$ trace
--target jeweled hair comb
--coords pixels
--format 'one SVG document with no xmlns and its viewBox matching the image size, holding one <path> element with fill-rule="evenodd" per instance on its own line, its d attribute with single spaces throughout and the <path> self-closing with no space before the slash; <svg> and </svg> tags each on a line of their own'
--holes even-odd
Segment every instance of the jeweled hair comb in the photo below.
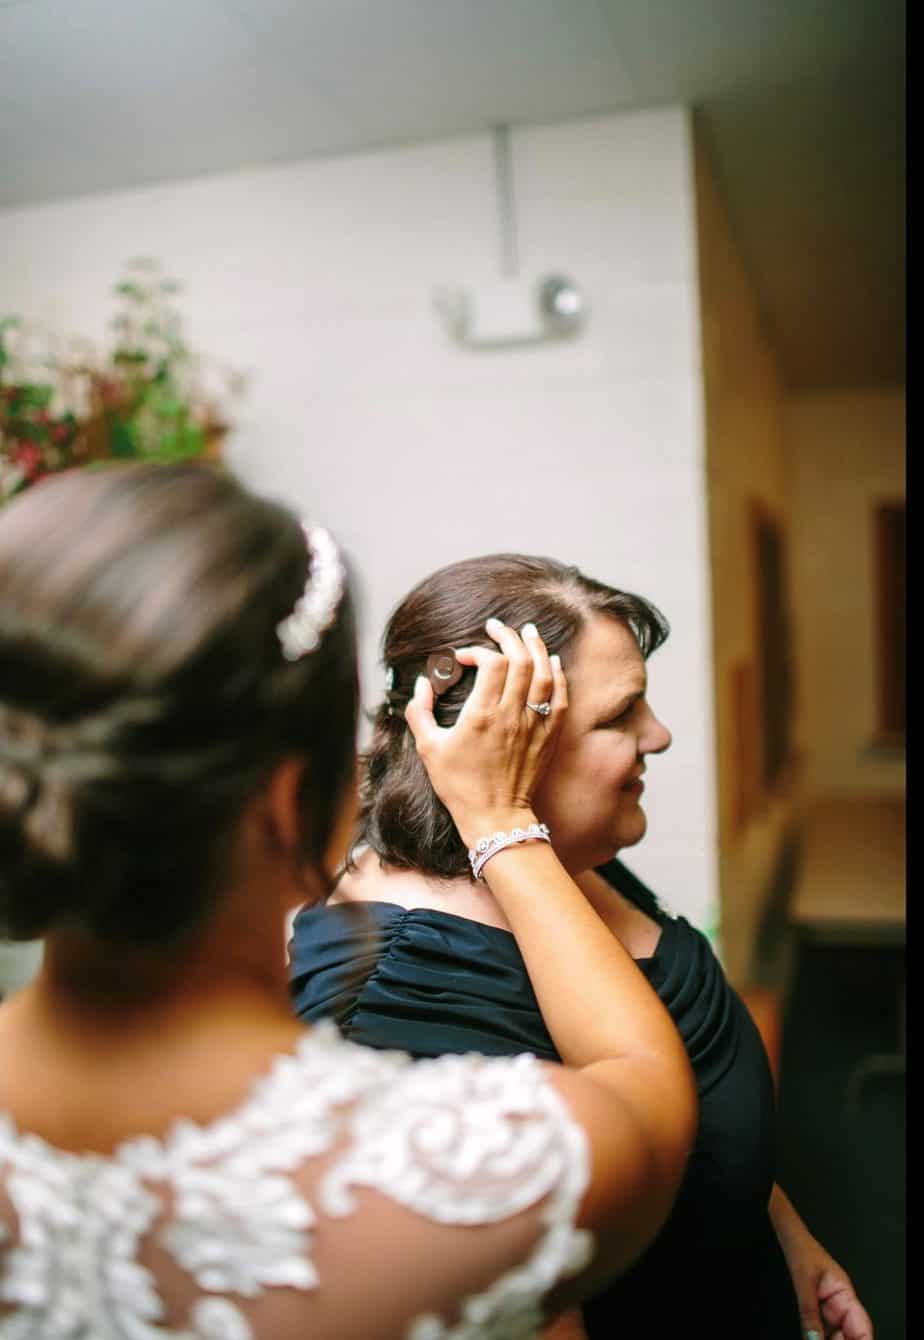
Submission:
<svg viewBox="0 0 924 1340">
<path fill-rule="evenodd" d="M 302 527 L 311 558 L 310 573 L 303 592 L 291 613 L 277 625 L 277 632 L 284 657 L 290 661 L 295 661 L 317 649 L 325 633 L 334 621 L 346 585 L 346 572 L 336 545 L 330 533 L 321 527 L 310 527 L 303 520 Z"/>
</svg>

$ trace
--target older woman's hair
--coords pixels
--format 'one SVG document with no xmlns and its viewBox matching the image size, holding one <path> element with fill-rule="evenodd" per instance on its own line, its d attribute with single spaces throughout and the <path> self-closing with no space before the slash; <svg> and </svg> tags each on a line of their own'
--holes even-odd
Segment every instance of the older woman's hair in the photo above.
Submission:
<svg viewBox="0 0 924 1340">
<path fill-rule="evenodd" d="M 241 812 L 281 760 L 303 755 L 301 861 L 319 868 L 354 766 L 357 695 L 353 619 L 348 591 L 317 650 L 292 663 L 283 656 L 276 627 L 292 611 L 313 566 L 299 521 L 287 509 L 250 494 L 226 472 L 204 464 L 136 465 L 63 473 L 34 486 L 0 510 L 0 934 L 25 939 L 68 927 L 117 942 L 164 942 L 194 931 L 207 916 L 229 875 Z"/>
<path fill-rule="evenodd" d="M 470 874 L 466 851 L 448 812 L 434 793 L 402 714 L 430 654 L 439 647 L 477 645 L 497 647 L 485 633 L 485 622 L 491 615 L 518 629 L 533 621 L 551 653 L 559 653 L 566 669 L 571 646 L 588 620 L 601 615 L 616 619 L 631 631 L 646 659 L 666 638 L 670 629 L 664 616 L 647 600 L 591 579 L 577 569 L 546 558 L 501 553 L 460 562 L 437 571 L 416 586 L 394 611 L 383 634 L 382 649 L 390 690 L 373 716 L 374 732 L 364 769 L 357 846 L 368 845 L 388 864 L 446 878 Z M 472 687 L 475 670 L 467 669 L 458 682 L 437 700 L 435 712 L 439 725 L 452 725 Z"/>
</svg>

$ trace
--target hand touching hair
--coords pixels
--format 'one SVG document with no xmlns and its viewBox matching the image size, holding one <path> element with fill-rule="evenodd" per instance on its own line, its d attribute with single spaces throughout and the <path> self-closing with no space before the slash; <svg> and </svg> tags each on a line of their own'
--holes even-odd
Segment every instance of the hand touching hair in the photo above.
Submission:
<svg viewBox="0 0 924 1340">
<path fill-rule="evenodd" d="M 669 629 L 666 619 L 649 601 L 588 578 L 577 569 L 545 558 L 515 554 L 496 554 L 456 563 L 429 575 L 402 600 L 389 619 L 381 642 L 389 690 L 373 716 L 374 734 L 364 762 L 358 844 L 368 844 L 388 864 L 446 878 L 469 874 L 468 854 L 449 813 L 435 793 L 404 719 L 404 710 L 433 650 L 447 647 L 494 646 L 484 627 L 491 616 L 515 630 L 534 623 L 549 652 L 559 654 L 566 669 L 569 650 L 586 622 L 600 613 L 617 619 L 631 630 L 646 658 L 666 639 Z M 476 672 L 470 667 L 436 700 L 435 715 L 439 726 L 452 726 L 472 689 Z"/>
</svg>

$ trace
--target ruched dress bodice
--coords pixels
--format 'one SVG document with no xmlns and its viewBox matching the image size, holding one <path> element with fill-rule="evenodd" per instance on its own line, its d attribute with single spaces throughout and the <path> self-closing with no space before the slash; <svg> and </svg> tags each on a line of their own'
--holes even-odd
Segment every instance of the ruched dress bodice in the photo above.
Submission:
<svg viewBox="0 0 924 1340">
<path fill-rule="evenodd" d="M 799 1340 L 801 1330 L 793 1286 L 767 1210 L 775 1174 L 775 1102 L 772 1078 L 762 1040 L 742 1001 L 731 987 L 707 939 L 684 918 L 666 915 L 653 895 L 623 863 L 614 861 L 599 871 L 621 893 L 662 926 L 652 957 L 636 960 L 672 1016 L 685 1043 L 696 1077 L 700 1109 L 698 1137 L 673 1212 L 658 1238 L 636 1265 L 586 1306 L 583 1315 L 590 1340 L 633 1334 L 672 1337 L 685 1334 L 760 1340 Z M 305 1019 L 333 1018 L 347 1038 L 379 1048 L 399 1048 L 417 1057 L 474 1051 L 491 1057 L 527 1051 L 547 1060 L 559 1059 L 542 1017 L 515 939 L 509 932 L 439 911 L 376 902 L 306 909 L 297 916 L 290 946 L 292 996 L 296 1011 Z"/>
</svg>

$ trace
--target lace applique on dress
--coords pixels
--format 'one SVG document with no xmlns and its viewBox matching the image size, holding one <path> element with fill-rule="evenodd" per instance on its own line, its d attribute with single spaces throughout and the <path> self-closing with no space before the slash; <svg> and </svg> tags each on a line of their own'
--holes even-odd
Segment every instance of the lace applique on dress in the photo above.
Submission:
<svg viewBox="0 0 924 1340">
<path fill-rule="evenodd" d="M 260 1331 L 238 1304 L 280 1286 L 307 1292 L 320 1283 L 311 1255 L 319 1213 L 341 1217 L 353 1211 L 351 1186 L 370 1186 L 433 1221 L 470 1224 L 495 1222 L 543 1199 L 546 1230 L 528 1262 L 464 1305 L 462 1326 L 449 1329 L 436 1317 L 421 1318 L 409 1332 L 415 1340 L 529 1336 L 538 1319 L 537 1300 L 554 1282 L 586 1260 L 589 1237 L 574 1230 L 575 1211 L 588 1178 L 585 1138 L 530 1057 L 500 1062 L 456 1057 L 415 1065 L 406 1057 L 343 1043 L 333 1025 L 315 1027 L 292 1055 L 281 1056 L 240 1107 L 206 1127 L 178 1121 L 164 1140 L 144 1137 L 126 1142 L 109 1158 L 62 1153 L 0 1116 L 0 1220 L 4 1192 L 16 1214 L 12 1240 L 0 1221 L 0 1304 L 14 1308 L 0 1315 L 2 1340 L 253 1340 Z M 186 1328 L 169 1328 L 156 1275 L 137 1258 L 147 1235 L 193 1280 L 203 1295 L 189 1307 Z M 293 1176 L 312 1158 L 330 1149 L 347 1132 L 351 1144 L 330 1168 L 311 1205 Z"/>
<path fill-rule="evenodd" d="M 6 1188 L 20 1221 L 19 1242 L 6 1256 L 0 1299 L 19 1308 L 3 1321 L 3 1340 L 73 1340 L 77 1337 L 160 1340 L 166 1337 L 249 1340 L 252 1328 L 232 1302 L 212 1297 L 193 1307 L 193 1331 L 166 1330 L 160 1323 L 164 1310 L 153 1275 L 136 1260 L 139 1244 L 163 1209 L 162 1187 L 170 1190 L 173 1212 L 158 1240 L 204 1291 L 254 1297 L 275 1284 L 307 1289 L 318 1283 L 310 1252 L 315 1214 L 288 1174 L 333 1143 L 341 1127 L 336 1108 L 353 1101 L 372 1084 L 395 1077 L 397 1058 L 359 1049 L 348 1065 L 338 1064 L 342 1045 L 333 1027 L 315 1029 L 291 1056 L 278 1056 L 269 1075 L 256 1083 L 247 1101 L 228 1116 L 205 1126 L 179 1121 L 164 1141 L 146 1137 L 125 1142 L 111 1158 L 66 1154 L 31 1136 L 17 1137 L 9 1120 L 0 1119 L 0 1173 L 7 1165 Z"/>
<path fill-rule="evenodd" d="M 462 1320 L 454 1327 L 433 1316 L 420 1317 L 409 1332 L 409 1340 L 511 1340 L 534 1335 L 542 1320 L 538 1302 L 558 1280 L 581 1269 L 591 1258 L 592 1236 L 574 1228 L 579 1202 L 590 1178 L 586 1140 L 532 1055 L 521 1055 L 500 1064 L 472 1056 L 450 1056 L 418 1063 L 398 1088 L 368 1097 L 354 1109 L 351 1120 L 352 1146 L 322 1181 L 322 1207 L 331 1215 L 347 1214 L 354 1208 L 350 1187 L 369 1186 L 429 1218 L 445 1224 L 484 1224 L 507 1218 L 548 1196 L 544 1217 L 547 1232 L 527 1263 L 499 1278 L 489 1290 L 464 1302 Z"/>
</svg>

